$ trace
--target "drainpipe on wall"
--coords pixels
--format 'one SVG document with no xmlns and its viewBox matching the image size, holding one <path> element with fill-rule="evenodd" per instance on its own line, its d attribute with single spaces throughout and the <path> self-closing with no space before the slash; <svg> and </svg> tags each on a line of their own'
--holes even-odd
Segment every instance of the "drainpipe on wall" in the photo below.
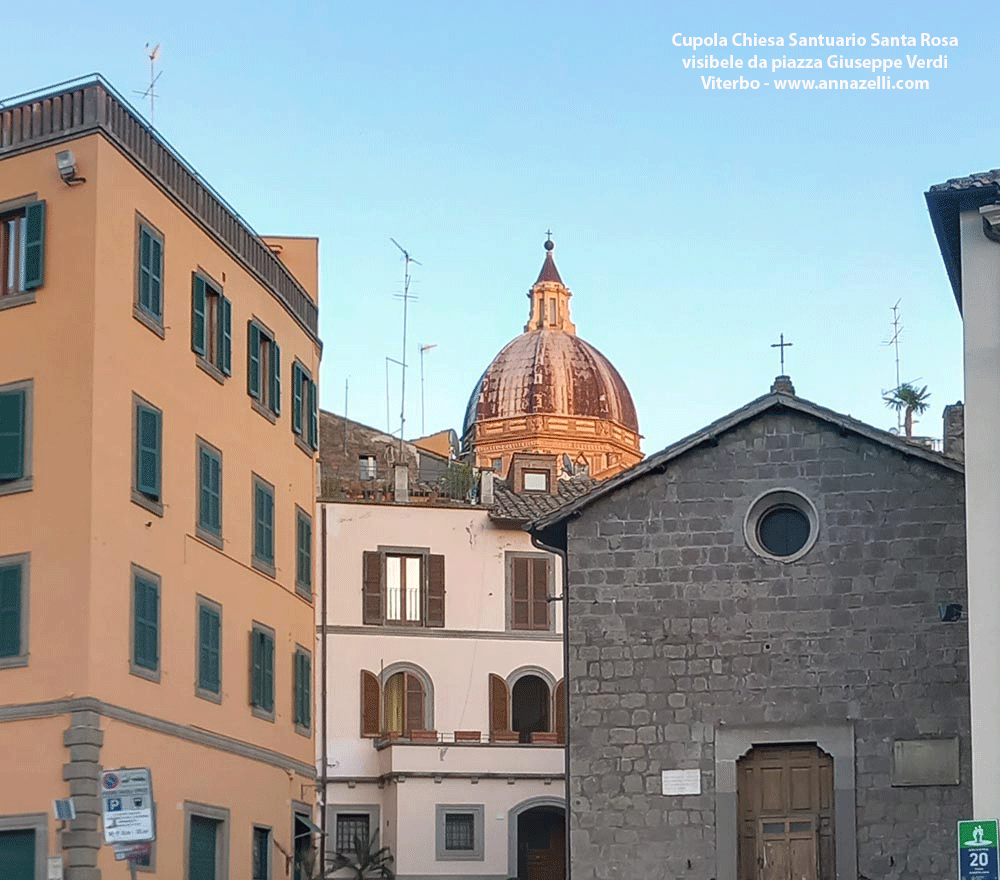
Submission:
<svg viewBox="0 0 1000 880">
<path fill-rule="evenodd" d="M 327 508 L 324 504 L 321 509 L 321 576 L 320 580 L 321 598 L 320 646 L 321 656 L 321 712 L 322 720 L 321 771 L 320 775 L 321 795 L 319 799 L 321 806 L 320 823 L 321 835 L 319 851 L 320 858 L 321 876 L 325 876 L 326 868 L 327 818 L 328 764 L 328 697 L 327 674 Z"/>
<path fill-rule="evenodd" d="M 564 779 L 565 867 L 565 880 L 571 880 L 570 811 L 570 767 L 569 750 L 571 739 L 568 708 L 570 692 L 569 680 L 568 605 L 568 562 L 566 526 L 563 522 L 562 547 L 546 544 L 536 532 L 529 532 L 533 546 L 556 555 L 562 562 L 562 594 L 558 599 L 562 601 L 563 617 L 562 645 L 563 651 L 563 679 L 565 687 L 566 714 L 565 723 L 564 764 Z"/>
</svg>

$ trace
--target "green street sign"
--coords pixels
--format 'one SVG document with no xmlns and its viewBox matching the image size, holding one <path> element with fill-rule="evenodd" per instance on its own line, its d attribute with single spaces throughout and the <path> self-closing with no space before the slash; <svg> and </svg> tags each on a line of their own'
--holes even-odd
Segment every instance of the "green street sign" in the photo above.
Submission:
<svg viewBox="0 0 1000 880">
<path fill-rule="evenodd" d="M 998 867 L 1000 863 L 998 847 L 998 820 L 967 820 L 958 822 L 958 848 L 960 880 L 998 880 Z"/>
</svg>

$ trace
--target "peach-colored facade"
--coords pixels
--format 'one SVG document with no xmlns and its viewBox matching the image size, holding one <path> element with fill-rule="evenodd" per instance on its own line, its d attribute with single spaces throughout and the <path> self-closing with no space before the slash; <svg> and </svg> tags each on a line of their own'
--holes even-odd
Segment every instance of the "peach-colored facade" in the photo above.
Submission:
<svg viewBox="0 0 1000 880">
<path fill-rule="evenodd" d="M 537 560 L 547 568 L 549 599 L 562 596 L 561 560 L 533 546 L 527 533 L 514 523 L 498 521 L 486 505 L 453 502 L 423 503 L 324 502 L 321 498 L 317 513 L 326 539 L 320 566 L 325 578 L 328 608 L 326 617 L 328 710 L 325 729 L 317 728 L 329 853 L 353 817 L 366 816 L 366 824 L 394 854 L 397 877 L 524 877 L 525 839 L 519 839 L 519 818 L 532 808 L 544 808 L 561 824 L 564 805 L 564 749 L 556 736 L 559 701 L 556 689 L 563 677 L 562 601 L 549 601 L 546 626 L 534 630 L 517 628 L 512 607 L 511 564 L 515 558 Z M 426 604 L 420 622 L 391 621 L 387 574 L 383 576 L 382 620 L 363 608 L 366 567 L 374 554 L 439 556 L 443 559 L 444 619 L 431 620 Z M 391 735 L 385 715 L 389 680 L 400 671 L 418 678 L 424 691 L 420 730 Z M 491 687 L 505 688 L 506 728 L 520 728 L 519 690 L 529 678 L 540 684 L 548 715 L 533 729 L 551 733 L 499 736 Z M 382 690 L 381 713 L 374 729 L 365 730 L 363 683 L 365 675 Z M 446 813 L 474 823 L 470 836 L 448 849 L 444 840 Z"/>
<path fill-rule="evenodd" d="M 277 846 L 291 852 L 295 811 L 311 816 L 315 778 L 312 727 L 293 723 L 293 658 L 296 651 L 314 653 L 312 585 L 296 584 L 297 515 L 311 516 L 316 483 L 314 451 L 291 430 L 293 361 L 317 380 L 321 348 L 316 336 L 317 246 L 315 239 L 259 239 L 98 80 L 0 112 L 0 216 L 24 200 L 45 202 L 44 278 L 31 295 L 0 296 L 0 391 L 25 382 L 31 407 L 24 436 L 30 486 L 0 485 L 0 569 L 22 560 L 23 655 L 0 665 L 0 832 L 35 822 L 38 857 L 63 854 L 68 880 L 121 876 L 126 870 L 102 839 L 98 782 L 100 769 L 150 766 L 157 809 L 157 836 L 150 869 L 154 877 L 186 878 L 190 814 L 217 821 L 217 878 L 250 878 L 252 827 L 270 829 L 275 879 L 285 864 Z M 192 278 L 198 271 L 231 303 L 231 375 L 192 351 Z M 248 396 L 248 323 L 264 326 L 280 348 L 280 414 L 267 412 Z M 136 492 L 136 400 L 160 411 L 160 498 L 153 500 Z M 156 669 L 137 668 L 133 632 L 135 571 L 158 585 Z M 159 321 L 137 308 L 139 224 L 155 231 L 162 243 L 162 315 Z M 221 528 L 207 540 L 199 528 L 199 440 L 221 454 Z M 250 707 L 250 632 L 256 623 L 273 632 L 273 713 Z M 199 600 L 220 611 L 219 692 L 198 695 Z M 273 572 L 254 566 L 254 474 L 273 486 Z M 51 800 L 71 796 L 78 813 L 59 840 Z M 83 182 L 66 185 L 57 170 L 56 152 L 70 149 Z M 272 262 L 279 246 L 288 270 Z"/>
</svg>

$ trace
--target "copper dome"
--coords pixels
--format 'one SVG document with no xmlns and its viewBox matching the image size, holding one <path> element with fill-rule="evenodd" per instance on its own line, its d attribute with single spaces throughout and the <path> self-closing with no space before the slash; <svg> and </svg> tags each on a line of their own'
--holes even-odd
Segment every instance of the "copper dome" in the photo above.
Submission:
<svg viewBox="0 0 1000 880">
<path fill-rule="evenodd" d="M 638 434 L 638 422 L 632 398 L 621 376 L 611 363 L 594 347 L 577 336 L 560 330 L 538 329 L 522 334 L 506 345 L 494 359 L 475 386 L 466 409 L 463 434 L 468 432 L 475 422 L 531 414 L 548 414 L 589 417 L 617 423 Z"/>
</svg>

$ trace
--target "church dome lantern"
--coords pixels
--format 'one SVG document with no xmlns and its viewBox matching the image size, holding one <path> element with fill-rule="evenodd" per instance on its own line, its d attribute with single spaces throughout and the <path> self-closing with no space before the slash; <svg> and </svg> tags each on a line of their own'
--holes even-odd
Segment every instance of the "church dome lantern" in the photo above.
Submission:
<svg viewBox="0 0 1000 880">
<path fill-rule="evenodd" d="M 618 371 L 602 353 L 578 336 L 570 315 L 571 290 L 563 283 L 553 257 L 551 236 L 545 243 L 546 254 L 536 282 L 529 290 L 529 315 L 523 333 L 504 346 L 480 377 L 469 399 L 463 427 L 463 445 L 472 452 L 477 466 L 505 471 L 515 451 L 555 454 L 570 462 L 574 470 L 587 469 L 596 479 L 611 476 L 640 461 L 638 420 L 630 392 Z"/>
</svg>

